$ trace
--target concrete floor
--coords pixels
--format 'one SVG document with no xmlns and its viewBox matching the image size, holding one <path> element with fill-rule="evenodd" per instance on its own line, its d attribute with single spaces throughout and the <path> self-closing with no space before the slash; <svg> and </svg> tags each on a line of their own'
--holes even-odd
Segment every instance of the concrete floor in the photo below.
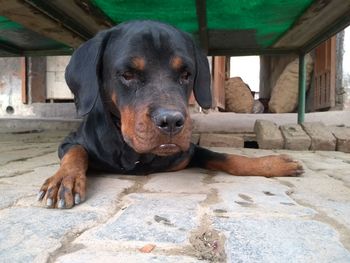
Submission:
<svg viewBox="0 0 350 263">
<path fill-rule="evenodd" d="M 50 176 L 58 169 L 57 145 L 67 132 L 45 132 L 34 129 L 32 134 L 22 130 L 13 135 L 4 129 L 0 135 L 0 262 L 177 262 L 330 262 L 350 262 L 350 154 L 338 152 L 298 152 L 276 151 L 289 154 L 303 163 L 306 172 L 303 177 L 276 178 L 272 179 L 253 177 L 235 177 L 220 173 L 194 169 L 171 173 L 156 174 L 148 176 L 121 176 L 109 174 L 92 174 L 88 180 L 88 197 L 84 203 L 69 210 L 46 209 L 35 198 L 44 179 Z M 254 156 L 266 155 L 274 152 L 265 150 L 219 148 L 215 150 Z"/>
</svg>

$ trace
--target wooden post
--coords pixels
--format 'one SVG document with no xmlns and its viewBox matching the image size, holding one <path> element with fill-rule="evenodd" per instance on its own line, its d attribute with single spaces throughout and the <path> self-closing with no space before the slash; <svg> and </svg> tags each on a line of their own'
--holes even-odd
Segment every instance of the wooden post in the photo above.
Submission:
<svg viewBox="0 0 350 263">
<path fill-rule="evenodd" d="M 305 54 L 303 53 L 302 52 L 299 56 L 299 84 L 298 103 L 298 124 L 302 124 L 304 122 L 305 118 L 305 106 L 306 86 L 306 71 L 305 58 Z"/>
</svg>

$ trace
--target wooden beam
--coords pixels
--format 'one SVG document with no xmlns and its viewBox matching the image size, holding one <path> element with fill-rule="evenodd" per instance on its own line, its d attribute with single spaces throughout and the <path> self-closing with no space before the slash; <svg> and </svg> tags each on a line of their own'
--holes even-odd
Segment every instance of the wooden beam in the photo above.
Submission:
<svg viewBox="0 0 350 263">
<path fill-rule="evenodd" d="M 198 25 L 199 34 L 199 38 L 202 49 L 207 53 L 209 48 L 208 39 L 207 19 L 206 8 L 206 0 L 196 0 L 196 9 Z"/>
<path fill-rule="evenodd" d="M 24 104 L 28 104 L 28 94 L 27 77 L 27 60 L 25 57 L 21 57 L 23 58 L 20 58 L 20 63 L 21 81 L 21 93 L 22 103 Z"/>
<path fill-rule="evenodd" d="M 16 47 L 0 41 L 0 50 L 2 50 L 10 54 L 12 54 L 16 56 L 18 56 L 22 55 L 22 52 Z"/>
<path fill-rule="evenodd" d="M 6 17 L 11 20 L 16 22 L 33 31 L 64 44 L 71 47 L 77 47 L 85 41 L 78 35 L 65 27 L 61 24 L 39 11 L 35 8 L 27 3 L 19 0 L 0 0 L 0 15 Z"/>
<path fill-rule="evenodd" d="M 350 23 L 350 11 L 348 11 L 344 16 L 339 18 L 331 25 L 327 28 L 326 28 L 316 36 L 306 43 L 301 49 L 304 53 L 310 52 L 311 50 L 315 48 L 323 42 L 331 38 L 336 34 L 347 27 Z"/>
<path fill-rule="evenodd" d="M 112 21 L 105 13 L 93 4 L 91 0 L 68 0 L 66 1 L 55 1 L 55 5 L 59 6 L 62 10 L 64 7 L 64 5 L 66 5 L 65 9 L 69 12 L 67 13 L 71 12 L 76 9 L 75 8 L 74 6 L 78 6 L 84 13 L 79 12 L 79 16 L 76 16 L 85 24 L 89 24 L 89 26 L 91 26 L 96 27 L 95 32 L 96 34 L 101 28 L 104 29 L 109 28 L 117 24 L 115 23 L 117 22 Z M 69 4 L 62 4 L 67 2 L 74 2 L 75 4 L 76 5 Z"/>
<path fill-rule="evenodd" d="M 28 94 L 30 99 L 30 103 L 45 102 L 46 100 L 46 61 L 47 61 L 46 57 L 28 57 L 27 60 L 27 84 Z"/>
<path fill-rule="evenodd" d="M 210 56 L 242 56 L 261 55 L 277 55 L 294 54 L 298 54 L 298 50 L 296 49 L 280 48 L 235 48 L 231 49 L 209 49 L 208 54 Z"/>
<path fill-rule="evenodd" d="M 350 9 L 350 1 L 338 0 L 325 1 L 323 0 L 316 0 L 306 11 L 294 24 L 292 28 L 281 37 L 272 47 L 279 48 L 287 48 L 295 49 L 303 47 L 310 41 L 310 39 L 316 38 L 323 34 L 327 28 L 334 24 L 337 19 L 347 16 Z"/>
<path fill-rule="evenodd" d="M 57 21 L 61 22 L 68 28 L 72 30 L 78 34 L 82 34 L 83 38 L 88 39 L 92 37 L 101 30 L 106 29 L 110 27 L 114 24 L 110 19 L 102 15 L 89 1 L 85 0 L 66 0 L 62 1 L 34 0 L 25 0 L 25 1 L 38 8 Z"/>
<path fill-rule="evenodd" d="M 43 0 L 24 0 L 29 4 L 57 22 L 60 23 L 73 32 L 82 38 L 86 40 L 90 39 L 94 34 L 84 25 L 79 23 L 73 18 L 71 13 L 67 13 L 63 11 L 55 6 L 55 1 L 51 1 Z M 75 3 L 70 1 L 56 1 L 57 2 L 64 2 L 75 6 Z"/>
</svg>

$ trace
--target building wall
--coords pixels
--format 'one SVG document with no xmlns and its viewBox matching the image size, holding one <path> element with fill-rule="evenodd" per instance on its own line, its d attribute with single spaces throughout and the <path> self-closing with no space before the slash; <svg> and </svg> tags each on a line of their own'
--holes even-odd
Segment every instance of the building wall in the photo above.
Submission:
<svg viewBox="0 0 350 263">
<path fill-rule="evenodd" d="M 23 87 L 25 81 L 24 76 L 25 67 L 24 58 L 0 58 L 0 117 L 16 117 L 61 118 L 76 118 L 76 113 L 74 103 L 31 103 L 30 90 L 27 90 L 27 96 L 28 104 L 23 103 L 22 87 Z M 51 98 L 56 99 L 69 99 L 74 98 L 64 81 L 64 70 L 67 59 L 60 57 L 52 57 L 48 59 L 46 67 L 42 69 L 42 74 L 47 74 L 50 78 L 46 85 L 50 90 L 45 91 L 50 95 L 47 99 Z"/>
<path fill-rule="evenodd" d="M 53 56 L 47 57 L 46 70 L 46 89 L 47 99 L 73 99 L 73 95 L 69 89 L 65 81 L 65 69 L 70 59 L 70 56 Z"/>
<path fill-rule="evenodd" d="M 22 87 L 24 80 L 22 79 L 23 69 L 23 58 L 0 58 L 0 70 L 1 68 L 0 77 L 0 116 L 9 116 L 16 115 L 29 116 L 33 114 L 31 107 L 29 107 L 22 102 Z"/>
</svg>

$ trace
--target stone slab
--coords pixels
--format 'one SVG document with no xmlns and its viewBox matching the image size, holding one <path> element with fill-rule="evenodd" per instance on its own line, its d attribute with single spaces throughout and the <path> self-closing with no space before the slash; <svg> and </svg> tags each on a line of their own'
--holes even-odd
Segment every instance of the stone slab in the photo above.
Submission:
<svg viewBox="0 0 350 263">
<path fill-rule="evenodd" d="M 311 139 L 302 128 L 300 125 L 296 124 L 289 124 L 280 126 L 281 133 L 284 139 L 284 148 L 290 150 L 309 150 L 309 149 L 311 145 Z"/>
<path fill-rule="evenodd" d="M 149 181 L 142 187 L 147 191 L 153 192 L 184 193 L 189 193 L 196 194 L 200 193 L 205 194 L 210 192 L 210 187 L 206 184 L 202 182 L 206 175 L 202 170 L 194 168 L 171 173 L 159 173 L 152 175 Z"/>
<path fill-rule="evenodd" d="M 35 134 L 20 135 L 7 134 L 9 141 L 0 135 L 0 148 L 6 145 L 6 152 L 0 153 L 0 159 L 11 152 L 4 165 L 0 165 L 0 218 L 0 262 L 166 262 L 199 262 L 195 257 L 198 251 L 191 240 L 193 233 L 216 233 L 226 236 L 225 246 L 228 262 L 349 262 L 350 241 L 349 237 L 350 221 L 350 155 L 342 152 L 324 151 L 302 151 L 220 148 L 212 149 L 221 152 L 240 154 L 253 157 L 279 153 L 285 153 L 302 162 L 306 173 L 300 177 L 267 178 L 230 176 L 222 172 L 207 171 L 202 169 L 190 169 L 172 173 L 163 173 L 146 176 L 120 176 L 106 173 L 92 174 L 88 178 L 88 197 L 86 201 L 70 210 L 44 209 L 35 199 L 38 188 L 45 178 L 53 174 L 58 167 L 57 153 L 40 154 L 54 147 L 47 140 L 58 140 L 44 134 L 37 138 Z M 150 243 L 157 246 L 150 254 L 141 254 L 138 249 Z M 216 244 L 206 242 L 208 235 L 200 235 L 204 244 Z"/>
<path fill-rule="evenodd" d="M 346 262 L 350 262 L 350 252 L 340 243 L 338 233 L 327 225 L 313 220 L 308 220 L 285 218 L 221 218 L 215 220 L 214 224 L 215 228 L 226 233 L 227 237 L 226 246 L 227 262 L 264 263 L 275 263 L 284 262 L 293 263 L 316 262 L 324 263 L 333 262 L 341 263 Z"/>
<path fill-rule="evenodd" d="M 79 242 L 90 244 L 92 240 L 103 241 L 109 243 L 124 241 L 138 241 L 164 243 L 171 243 L 176 244 L 187 243 L 188 232 L 199 225 L 198 218 L 196 209 L 201 201 L 205 199 L 207 195 L 197 195 L 193 194 L 189 195 L 171 194 L 132 194 L 127 196 L 128 201 L 129 205 L 123 208 L 122 212 L 114 217 L 106 224 L 93 230 L 87 232 L 79 238 Z"/>
<path fill-rule="evenodd" d="M 350 128 L 346 127 L 332 127 L 331 130 L 333 134 L 336 139 L 336 150 L 339 151 L 347 153 L 350 153 Z"/>
<path fill-rule="evenodd" d="M 221 217 L 229 216 L 254 215 L 269 216 L 269 215 L 290 216 L 311 216 L 317 213 L 314 210 L 299 204 L 288 195 L 293 191 L 293 189 L 284 185 L 273 179 L 258 177 L 232 177 L 221 174 L 214 177 L 213 180 L 218 182 L 211 185 L 218 193 L 218 202 L 210 206 L 210 208 L 215 215 Z"/>
<path fill-rule="evenodd" d="M 95 224 L 95 222 L 101 219 L 97 213 L 92 211 L 83 211 L 79 212 L 74 210 L 56 210 L 41 208 L 27 207 L 29 208 L 12 208 L 1 211 L 0 238 L 0 254 L 2 259 L 6 259 L 6 262 L 35 262 L 33 261 L 45 262 L 37 259 L 47 258 L 51 252 L 61 247 L 61 239 L 68 234 L 72 236 L 78 233 L 84 229 Z"/>
<path fill-rule="evenodd" d="M 282 181 L 287 184 L 292 184 L 296 190 L 289 196 L 298 203 L 302 204 L 303 206 L 311 208 L 317 212 L 318 214 L 317 218 L 326 222 L 331 222 L 333 226 L 350 226 L 350 210 L 349 206 L 350 200 L 350 188 L 346 185 L 346 180 L 349 181 L 349 172 L 347 175 L 343 174 L 343 176 L 339 175 L 332 177 L 327 174 L 334 174 L 334 172 L 330 169 L 319 172 L 307 172 L 307 177 L 303 177 L 298 180 L 292 177 L 280 179 Z M 345 237 L 349 235 L 345 232 Z M 344 241 L 349 239 L 344 237 Z M 349 241 L 346 242 L 350 245 Z"/>
<path fill-rule="evenodd" d="M 204 133 L 200 135 L 199 144 L 200 146 L 205 147 L 228 147 L 243 148 L 244 146 L 244 140 L 242 137 L 234 135 L 235 134 L 228 134 Z"/>
<path fill-rule="evenodd" d="M 208 261 L 199 260 L 188 256 L 174 256 L 154 254 L 155 253 L 147 254 L 142 254 L 135 251 L 134 253 L 121 252 L 105 251 L 98 251 L 91 249 L 84 249 L 76 252 L 59 257 L 55 262 L 58 263 L 80 263 L 93 262 L 114 263 L 118 262 L 133 263 L 204 263 Z"/>
<path fill-rule="evenodd" d="M 315 150 L 334 151 L 336 148 L 336 140 L 332 133 L 327 126 L 326 126 L 321 122 L 306 122 L 302 124 L 302 126 L 305 131 L 311 138 L 311 144 L 310 148 L 311 150 Z"/>
<path fill-rule="evenodd" d="M 257 120 L 255 123 L 254 127 L 254 131 L 256 135 L 257 142 L 259 146 L 260 149 L 282 149 L 283 147 L 284 141 L 281 132 L 276 124 L 273 122 L 265 120 Z"/>
</svg>

